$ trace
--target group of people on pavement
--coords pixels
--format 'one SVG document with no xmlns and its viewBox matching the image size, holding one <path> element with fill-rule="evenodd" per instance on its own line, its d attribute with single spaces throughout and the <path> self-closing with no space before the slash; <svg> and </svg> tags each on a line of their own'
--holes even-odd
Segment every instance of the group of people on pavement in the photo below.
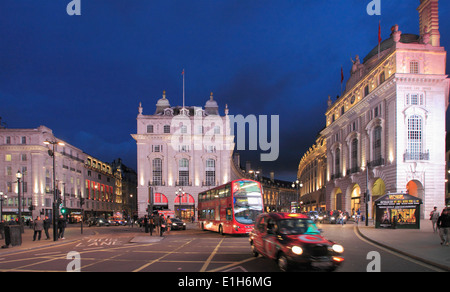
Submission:
<svg viewBox="0 0 450 292">
<path fill-rule="evenodd" d="M 33 241 L 35 241 L 37 236 L 38 241 L 39 240 L 41 239 L 42 231 L 44 231 L 46 236 L 46 240 L 50 240 L 49 232 L 48 232 L 50 228 L 51 222 L 47 216 L 42 220 L 40 216 L 38 216 L 33 222 L 33 231 L 34 229 Z M 65 239 L 64 234 L 66 226 L 66 221 L 63 215 L 61 215 L 59 219 L 57 221 L 57 237 L 61 239 Z"/>
<path fill-rule="evenodd" d="M 150 216 L 145 215 L 144 218 L 143 222 L 145 230 L 145 233 L 150 233 L 150 236 L 154 235 L 153 234 L 153 230 L 155 230 L 156 234 L 156 235 L 163 236 L 164 231 L 165 232 L 169 233 L 171 224 L 172 223 L 169 215 L 166 220 L 163 214 L 158 215 L 157 213 L 154 214 L 150 214 Z"/>
<path fill-rule="evenodd" d="M 449 246 L 450 236 L 450 207 L 448 207 L 444 208 L 440 215 L 438 211 L 437 212 L 437 207 L 434 207 L 433 211 L 431 211 L 430 215 L 430 219 L 432 222 L 433 230 L 435 233 L 438 232 L 441 240 L 441 245 Z"/>
</svg>

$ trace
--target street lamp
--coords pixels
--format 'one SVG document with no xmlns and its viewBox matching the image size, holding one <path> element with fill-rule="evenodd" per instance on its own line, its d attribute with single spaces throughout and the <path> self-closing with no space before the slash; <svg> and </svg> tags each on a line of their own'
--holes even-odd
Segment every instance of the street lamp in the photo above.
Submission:
<svg viewBox="0 0 450 292">
<path fill-rule="evenodd" d="M 22 177 L 22 174 L 19 170 L 16 174 L 18 189 L 18 211 L 19 225 L 22 226 L 21 205 L 21 185 L 20 185 Z"/>
<path fill-rule="evenodd" d="M 299 206 L 300 204 L 300 194 L 299 189 L 303 187 L 302 181 L 301 183 L 298 179 L 296 181 L 291 184 L 292 188 L 296 188 L 297 190 L 297 197 L 298 207 L 297 205 L 298 212 L 300 212 L 300 207 L 302 206 Z"/>
<path fill-rule="evenodd" d="M 185 195 L 185 191 L 181 188 L 180 188 L 176 191 L 176 195 L 179 199 L 179 216 L 180 220 L 182 219 L 181 206 L 181 200 L 184 195 Z"/>
<path fill-rule="evenodd" d="M 53 240 L 56 241 L 58 240 L 57 231 L 57 227 L 56 223 L 57 219 L 57 202 L 58 200 L 57 195 L 56 184 L 55 177 L 56 179 L 55 166 L 55 145 L 59 145 L 62 146 L 66 145 L 62 142 L 52 141 L 45 140 L 44 143 L 46 145 L 52 145 L 52 150 L 48 150 L 48 154 L 53 158 L 53 207 L 52 214 L 53 236 Z"/>
<path fill-rule="evenodd" d="M 7 199 L 7 195 L 3 195 L 5 194 L 2 192 L 0 192 L 0 223 L 1 223 L 3 216 L 2 212 L 4 211 L 2 211 L 3 207 L 3 201 Z"/>
</svg>

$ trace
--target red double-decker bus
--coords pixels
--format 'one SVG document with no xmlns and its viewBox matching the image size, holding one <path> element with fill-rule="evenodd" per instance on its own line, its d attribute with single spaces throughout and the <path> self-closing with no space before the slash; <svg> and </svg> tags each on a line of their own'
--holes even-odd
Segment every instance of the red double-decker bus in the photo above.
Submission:
<svg viewBox="0 0 450 292">
<path fill-rule="evenodd" d="M 202 230 L 216 231 L 222 234 L 248 234 L 253 229 L 256 217 L 264 211 L 261 183 L 256 181 L 245 179 L 240 179 L 212 189 L 199 194 L 198 203 L 198 220 Z"/>
</svg>

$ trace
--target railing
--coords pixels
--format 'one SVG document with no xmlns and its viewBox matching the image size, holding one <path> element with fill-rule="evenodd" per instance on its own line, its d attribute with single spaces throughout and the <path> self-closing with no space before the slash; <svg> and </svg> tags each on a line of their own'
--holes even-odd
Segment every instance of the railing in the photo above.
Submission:
<svg viewBox="0 0 450 292">
<path fill-rule="evenodd" d="M 192 182 L 190 180 L 189 182 L 185 181 L 176 181 L 175 184 L 175 186 L 192 186 Z"/>
<path fill-rule="evenodd" d="M 342 175 L 339 171 L 339 173 L 332 174 L 331 177 L 332 180 L 335 179 L 341 178 L 342 176 Z"/>
<path fill-rule="evenodd" d="M 384 158 L 380 158 L 375 160 L 374 160 L 368 163 L 369 168 L 370 167 L 373 167 L 380 166 L 385 164 Z"/>
<path fill-rule="evenodd" d="M 429 150 L 426 150 L 428 151 L 423 153 L 421 152 L 415 153 L 411 153 L 407 151 L 404 154 L 404 161 L 411 160 L 428 160 L 430 159 Z"/>
<path fill-rule="evenodd" d="M 358 166 L 354 167 L 350 169 L 347 170 L 347 175 L 348 175 L 362 171 L 360 170 L 362 169 Z"/>
</svg>

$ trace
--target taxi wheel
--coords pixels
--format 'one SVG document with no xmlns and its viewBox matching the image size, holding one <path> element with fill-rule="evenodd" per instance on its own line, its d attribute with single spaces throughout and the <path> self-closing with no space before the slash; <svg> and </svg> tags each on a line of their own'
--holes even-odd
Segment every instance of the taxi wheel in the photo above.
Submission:
<svg viewBox="0 0 450 292">
<path fill-rule="evenodd" d="M 258 257 L 259 254 L 253 242 L 251 242 L 251 250 L 252 254 L 254 257 Z"/>
<path fill-rule="evenodd" d="M 280 270 L 284 272 L 288 272 L 290 267 L 289 266 L 289 262 L 286 256 L 282 253 L 280 253 L 277 259 L 277 263 Z"/>
</svg>

